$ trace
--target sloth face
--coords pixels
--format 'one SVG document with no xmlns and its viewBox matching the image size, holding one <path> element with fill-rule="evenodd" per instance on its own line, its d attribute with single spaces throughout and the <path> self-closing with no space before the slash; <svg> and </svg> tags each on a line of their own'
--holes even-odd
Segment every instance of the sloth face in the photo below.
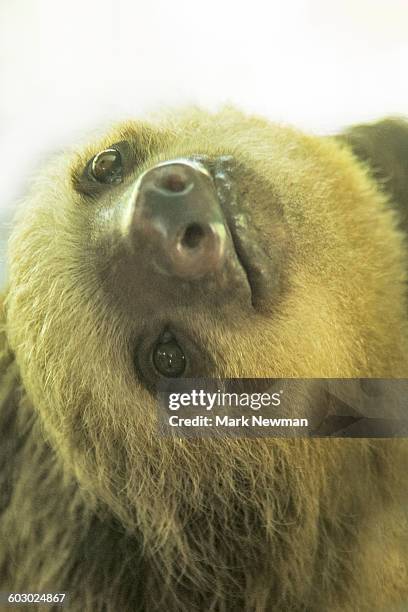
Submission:
<svg viewBox="0 0 408 612">
<path fill-rule="evenodd" d="M 76 379 L 85 394 L 101 391 L 92 387 L 92 377 L 101 378 L 130 397 L 139 387 L 152 391 L 163 377 L 303 377 L 393 375 L 405 368 L 400 328 L 403 317 L 403 267 L 401 241 L 386 201 L 350 153 L 331 140 L 308 137 L 300 133 L 228 110 L 213 116 L 195 110 L 155 125 L 128 122 L 110 131 L 103 139 L 53 161 L 34 185 L 31 194 L 18 215 L 10 249 L 10 293 L 8 301 L 9 336 L 14 349 L 21 354 L 22 369 L 27 361 L 22 347 L 47 345 L 37 364 L 33 350 L 26 370 L 39 381 L 49 363 L 71 356 L 70 387 Z M 70 337 L 60 341 L 66 329 L 71 330 Z"/>
<path fill-rule="evenodd" d="M 127 328 L 137 321 L 142 323 L 135 331 L 133 359 L 137 373 L 148 387 L 153 387 L 159 377 L 197 376 L 217 373 L 211 356 L 194 338 L 194 332 L 179 315 L 179 311 L 197 311 L 210 318 L 217 309 L 223 318 L 223 310 L 233 308 L 240 316 L 257 317 L 266 312 L 272 302 L 276 305 L 283 298 L 284 288 L 283 260 L 287 240 L 283 218 L 278 204 L 269 214 L 273 220 L 275 241 L 269 245 L 261 243 L 261 231 L 255 227 L 245 177 L 251 171 L 232 155 L 189 153 L 182 157 L 172 155 L 170 150 L 159 158 L 147 159 L 142 167 L 138 166 L 131 152 L 137 148 L 137 136 L 131 135 L 127 141 L 114 144 L 94 155 L 74 179 L 74 188 L 83 198 L 79 205 L 89 209 L 91 242 L 89 246 L 98 284 L 104 291 L 112 309 L 128 319 Z M 264 195 L 258 190 L 257 197 Z"/>
</svg>

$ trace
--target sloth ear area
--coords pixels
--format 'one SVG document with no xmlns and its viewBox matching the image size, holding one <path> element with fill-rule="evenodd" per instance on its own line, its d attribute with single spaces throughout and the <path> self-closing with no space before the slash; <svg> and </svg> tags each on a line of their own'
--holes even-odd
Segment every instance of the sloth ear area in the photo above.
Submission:
<svg viewBox="0 0 408 612">
<path fill-rule="evenodd" d="M 334 137 L 351 149 L 355 156 L 369 168 L 373 178 L 377 180 L 382 190 L 388 194 L 400 215 L 402 229 L 408 233 L 408 120 L 401 118 L 388 118 L 372 124 L 362 124 L 351 127 Z"/>
</svg>

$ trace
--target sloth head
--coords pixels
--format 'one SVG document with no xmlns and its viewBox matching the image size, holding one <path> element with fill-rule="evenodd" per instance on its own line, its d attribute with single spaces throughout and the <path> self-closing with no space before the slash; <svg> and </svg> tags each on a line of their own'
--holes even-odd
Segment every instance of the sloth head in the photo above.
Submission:
<svg viewBox="0 0 408 612">
<path fill-rule="evenodd" d="M 9 284 L 6 304 L 8 336 L 29 398 L 38 411 L 52 444 L 86 489 L 95 493 L 131 530 L 140 529 L 146 541 L 161 551 L 173 573 L 182 570 L 205 591 L 225 588 L 223 573 L 200 567 L 197 551 L 206 546 L 208 559 L 217 559 L 226 573 L 235 560 L 227 541 L 241 551 L 242 568 L 252 566 L 250 580 L 256 581 L 255 548 L 260 564 L 270 546 L 282 551 L 271 576 L 279 574 L 281 594 L 302 584 L 304 569 L 316 553 L 317 499 L 323 499 L 324 512 L 336 514 L 365 504 L 372 471 L 368 461 L 368 445 L 267 440 L 194 441 L 158 439 L 155 429 L 154 391 L 160 379 L 179 377 L 320 377 L 395 376 L 406 374 L 406 348 L 402 346 L 403 294 L 404 279 L 401 240 L 384 197 L 350 152 L 331 139 L 314 138 L 228 109 L 214 116 L 193 110 L 155 123 L 125 122 L 88 145 L 56 157 L 35 181 L 28 198 L 18 213 L 9 249 Z M 349 482 L 342 493 L 332 496 L 331 477 L 339 472 Z M 195 519 L 202 527 L 189 536 L 184 527 Z M 340 523 L 332 531 L 333 539 L 344 536 Z M 296 560 L 285 565 L 297 546 Z"/>
</svg>

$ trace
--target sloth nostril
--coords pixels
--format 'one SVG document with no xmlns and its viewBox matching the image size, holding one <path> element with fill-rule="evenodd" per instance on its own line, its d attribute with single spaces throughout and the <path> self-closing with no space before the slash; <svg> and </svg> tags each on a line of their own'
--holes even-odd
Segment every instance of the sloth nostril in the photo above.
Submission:
<svg viewBox="0 0 408 612">
<path fill-rule="evenodd" d="M 188 249 L 194 249 L 198 247 L 202 241 L 205 236 L 206 232 L 202 225 L 195 223 L 191 223 L 186 229 L 181 240 L 181 246 Z"/>
<path fill-rule="evenodd" d="M 157 187 L 166 192 L 173 193 L 180 193 L 185 192 L 191 183 L 186 174 L 182 169 L 176 169 L 162 168 L 158 174 L 158 179 L 156 183 Z"/>
</svg>

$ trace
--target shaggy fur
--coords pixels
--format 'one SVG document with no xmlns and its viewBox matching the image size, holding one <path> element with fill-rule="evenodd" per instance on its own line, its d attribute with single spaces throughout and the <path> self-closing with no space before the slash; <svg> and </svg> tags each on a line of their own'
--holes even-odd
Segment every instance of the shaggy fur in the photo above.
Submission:
<svg viewBox="0 0 408 612">
<path fill-rule="evenodd" d="M 227 377 L 408 377 L 408 337 L 406 292 L 407 256 L 399 219 L 384 186 L 352 153 L 349 140 L 311 137 L 228 109 L 214 116 L 195 109 L 151 124 L 126 122 L 93 143 L 59 156 L 36 179 L 29 195 L 17 215 L 9 249 L 9 281 L 5 297 L 1 368 L 0 457 L 0 591 L 69 591 L 72 612 L 195 612 L 387 611 L 408 599 L 407 508 L 408 445 L 402 440 L 346 439 L 291 439 L 191 440 L 159 438 L 156 432 L 154 398 L 136 376 L 129 346 L 148 316 L 156 323 L 169 319 L 190 332 L 211 358 L 211 375 Z M 240 167 L 238 191 L 250 208 L 251 219 L 262 248 L 272 255 L 277 247 L 284 255 L 279 262 L 281 279 L 276 297 L 257 310 L 238 306 L 232 298 L 214 308 L 210 292 L 191 304 L 150 304 L 148 286 L 143 288 L 144 307 L 123 309 L 114 301 L 98 271 L 109 265 L 103 254 L 106 217 L 99 212 L 112 204 L 115 196 L 83 195 L 77 184 L 83 168 L 95 153 L 122 139 L 128 141 L 137 164 L 126 180 L 130 183 L 140 171 L 158 161 L 196 153 L 233 155 Z"/>
</svg>

